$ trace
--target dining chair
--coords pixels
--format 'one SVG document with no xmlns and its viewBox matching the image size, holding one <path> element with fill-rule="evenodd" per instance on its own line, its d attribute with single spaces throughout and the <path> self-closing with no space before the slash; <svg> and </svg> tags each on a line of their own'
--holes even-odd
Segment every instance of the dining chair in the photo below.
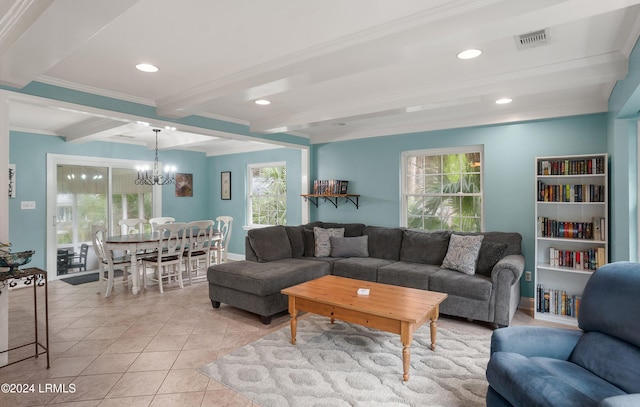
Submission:
<svg viewBox="0 0 640 407">
<path fill-rule="evenodd" d="M 201 221 L 195 221 L 187 223 L 187 230 L 189 238 L 188 243 L 188 249 L 185 250 L 186 260 L 186 270 L 190 285 L 192 282 L 192 275 L 198 276 L 201 269 L 205 274 L 211 263 L 210 251 L 214 235 L 214 220 L 203 220 Z M 204 265 L 200 264 L 204 261 Z"/>
<path fill-rule="evenodd" d="M 115 257 L 112 250 L 106 250 L 104 242 L 107 236 L 107 227 L 100 225 L 92 225 L 91 229 L 92 243 L 94 251 L 98 259 L 99 270 L 100 292 L 104 291 L 105 297 L 109 297 L 113 288 L 115 276 L 115 265 L 123 267 L 123 281 L 126 285 L 128 279 L 130 264 L 130 259 L 126 256 L 119 256 Z M 104 286 L 106 283 L 106 289 Z"/>
<path fill-rule="evenodd" d="M 86 267 L 88 252 L 89 245 L 84 242 L 81 246 L 80 253 L 69 256 L 67 268 L 70 269 L 78 269 L 78 271 L 86 271 Z"/>
<path fill-rule="evenodd" d="M 123 219 L 117 222 L 120 227 L 122 235 L 131 234 L 144 233 L 144 225 L 148 223 L 146 219 L 138 218 L 133 218 L 129 219 Z"/>
<path fill-rule="evenodd" d="M 232 229 L 233 217 L 229 216 L 219 216 L 216 218 L 217 226 L 217 230 L 221 235 L 221 239 L 216 242 L 216 246 L 212 247 L 213 256 L 216 256 L 215 263 L 218 264 L 222 262 L 222 261 L 227 262 L 228 260 L 228 252 L 227 248 L 230 240 Z M 222 254 L 223 259 L 217 259 L 217 245 L 221 245 L 220 250 Z"/>
<path fill-rule="evenodd" d="M 147 257 L 143 259 L 143 284 L 146 284 L 146 269 L 148 265 L 154 269 L 154 275 L 150 279 L 157 282 L 159 287 L 159 292 L 163 294 L 163 280 L 167 278 L 167 284 L 174 276 L 178 281 L 179 287 L 183 288 L 182 272 L 183 256 L 186 240 L 187 242 L 187 224 L 182 222 L 176 222 L 158 226 L 158 230 L 161 234 L 155 255 Z"/>
<path fill-rule="evenodd" d="M 171 217 L 157 217 L 149 219 L 149 223 L 151 226 L 151 232 L 156 232 L 159 225 L 162 225 L 167 223 L 171 223 L 175 222 L 175 218 Z"/>
</svg>

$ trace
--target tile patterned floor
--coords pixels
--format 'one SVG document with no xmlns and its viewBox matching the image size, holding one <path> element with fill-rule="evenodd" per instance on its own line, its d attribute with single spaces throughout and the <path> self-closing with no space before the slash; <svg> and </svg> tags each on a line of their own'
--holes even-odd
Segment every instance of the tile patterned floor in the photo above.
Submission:
<svg viewBox="0 0 640 407">
<path fill-rule="evenodd" d="M 196 371 L 200 367 L 289 323 L 288 314 L 279 316 L 268 326 L 263 325 L 256 316 L 224 305 L 214 310 L 208 298 L 208 285 L 204 279 L 182 289 L 171 285 L 161 295 L 153 285 L 134 297 L 122 283 L 118 283 L 109 299 L 98 293 L 98 282 L 73 286 L 61 281 L 49 283 L 49 314 L 51 367 L 47 370 L 44 356 L 28 360 L 0 369 L 0 383 L 30 384 L 35 386 L 35 392 L 23 394 L 0 393 L 0 406 L 52 406 L 99 407 L 214 406 L 257 406 L 250 401 Z M 25 288 L 9 292 L 9 345 L 14 346 L 33 341 L 33 301 L 31 288 Z M 439 326 L 469 330 L 491 330 L 490 325 L 441 316 Z M 540 324 L 520 310 L 514 319 L 514 325 Z M 26 356 L 34 347 L 10 352 L 10 361 Z M 44 391 L 53 384 L 62 391 Z M 44 290 L 38 289 L 39 297 L 43 299 Z"/>
</svg>

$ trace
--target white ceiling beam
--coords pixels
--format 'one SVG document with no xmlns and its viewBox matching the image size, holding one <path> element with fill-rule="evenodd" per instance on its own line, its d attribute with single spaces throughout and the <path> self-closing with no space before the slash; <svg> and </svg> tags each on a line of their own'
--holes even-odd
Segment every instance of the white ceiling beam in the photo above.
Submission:
<svg viewBox="0 0 640 407">
<path fill-rule="evenodd" d="M 605 2 L 598 0 L 543 0 L 532 2 L 498 1 L 452 2 L 450 6 L 430 10 L 391 23 L 375 30 L 361 32 L 287 57 L 278 59 L 224 78 L 200 84 L 192 88 L 156 101 L 159 115 L 173 117 L 182 117 L 215 108 L 215 103 L 235 103 L 267 97 L 361 72 L 424 58 L 429 48 L 447 43 L 458 44 L 471 38 L 478 43 L 492 41 L 509 36 L 544 28 L 539 26 L 539 21 L 543 21 L 550 26 L 566 23 L 640 3 L 640 0 L 614 0 Z M 375 43 L 374 47 L 363 47 L 368 43 Z"/>
<path fill-rule="evenodd" d="M 347 104 L 336 104 L 318 109 L 307 108 L 302 112 L 281 117 L 273 117 L 251 123 L 251 131 L 257 133 L 272 133 L 296 130 L 374 117 L 387 116 L 424 110 L 435 110 L 454 105 L 471 104 L 507 93 L 514 98 L 522 94 L 539 93 L 543 91 L 569 89 L 593 83 L 607 83 L 622 79 L 626 76 L 628 66 L 626 57 L 617 52 L 578 60 L 565 61 L 557 64 L 509 72 L 498 72 L 481 80 L 473 79 L 402 91 L 389 95 L 385 100 L 372 102 L 371 98 L 366 96 L 355 102 L 351 101 Z"/>
<path fill-rule="evenodd" d="M 65 137 L 66 142 L 81 143 L 85 143 L 91 141 L 101 140 L 102 136 L 100 133 L 120 128 L 128 124 L 124 122 L 102 117 L 92 117 L 78 123 L 65 127 L 58 132 L 58 135 Z"/>
<path fill-rule="evenodd" d="M 120 15 L 140 0 L 89 0 L 75 1 L 69 0 L 47 1 L 26 1 L 14 1 L 9 15 L 4 15 L 2 21 L 11 27 L 2 38 L 0 45 L 0 83 L 14 87 L 21 88 L 45 73 L 52 67 L 71 53 Z M 33 50 L 45 50 L 45 52 L 33 52 Z"/>
</svg>

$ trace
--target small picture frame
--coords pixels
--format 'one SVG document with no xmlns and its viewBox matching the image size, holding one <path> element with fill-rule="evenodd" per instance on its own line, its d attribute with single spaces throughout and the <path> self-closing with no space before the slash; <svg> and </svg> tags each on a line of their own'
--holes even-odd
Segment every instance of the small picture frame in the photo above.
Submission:
<svg viewBox="0 0 640 407">
<path fill-rule="evenodd" d="M 221 172 L 221 199 L 224 200 L 231 200 L 231 172 L 229 171 L 223 171 L 225 172 Z"/>
<path fill-rule="evenodd" d="M 176 173 L 175 176 L 176 184 L 175 189 L 175 193 L 176 197 L 193 197 L 193 174 L 187 173 Z"/>
</svg>

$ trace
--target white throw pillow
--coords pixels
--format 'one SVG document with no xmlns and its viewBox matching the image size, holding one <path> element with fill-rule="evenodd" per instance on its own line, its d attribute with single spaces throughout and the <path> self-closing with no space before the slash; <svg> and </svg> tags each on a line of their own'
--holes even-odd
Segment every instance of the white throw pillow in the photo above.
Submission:
<svg viewBox="0 0 640 407">
<path fill-rule="evenodd" d="M 327 229 L 316 227 L 314 227 L 315 249 L 315 257 L 329 257 L 331 252 L 330 237 L 344 237 L 344 228 L 331 228 Z"/>
<path fill-rule="evenodd" d="M 461 272 L 470 275 L 475 274 L 476 266 L 479 255 L 480 249 L 484 235 L 462 235 L 452 234 L 449 243 L 448 250 L 441 267 Z"/>
</svg>

